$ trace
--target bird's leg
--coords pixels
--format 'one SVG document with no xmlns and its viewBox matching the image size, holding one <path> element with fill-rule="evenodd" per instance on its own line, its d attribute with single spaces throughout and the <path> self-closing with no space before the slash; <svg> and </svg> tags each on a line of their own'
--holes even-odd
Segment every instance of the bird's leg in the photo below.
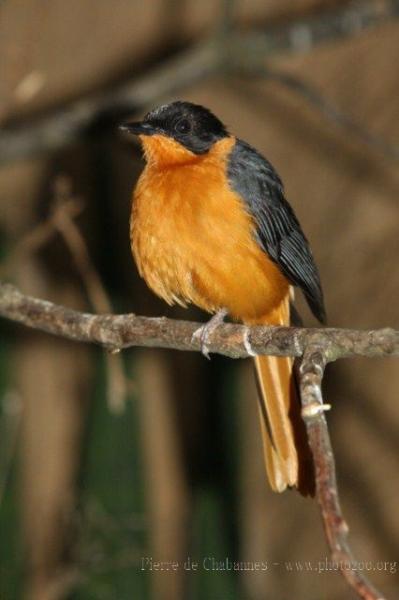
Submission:
<svg viewBox="0 0 399 600">
<path fill-rule="evenodd" d="M 223 308 L 213 315 L 209 321 L 195 331 L 192 338 L 199 338 L 201 343 L 201 351 L 206 358 L 210 359 L 209 352 L 208 344 L 210 336 L 221 323 L 223 323 L 224 319 L 228 313 L 227 309 Z"/>
</svg>

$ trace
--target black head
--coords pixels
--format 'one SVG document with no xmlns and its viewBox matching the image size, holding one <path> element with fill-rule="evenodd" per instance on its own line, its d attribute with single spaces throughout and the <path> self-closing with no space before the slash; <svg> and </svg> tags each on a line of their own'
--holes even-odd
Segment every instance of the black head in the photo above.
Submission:
<svg viewBox="0 0 399 600">
<path fill-rule="evenodd" d="M 211 111 L 202 106 L 187 102 L 177 101 L 152 110 L 147 114 L 141 122 L 122 124 L 121 129 L 137 135 L 164 135 L 174 139 L 195 154 L 205 154 L 215 143 L 228 135 L 226 128 L 218 118 L 213 115 Z"/>
</svg>

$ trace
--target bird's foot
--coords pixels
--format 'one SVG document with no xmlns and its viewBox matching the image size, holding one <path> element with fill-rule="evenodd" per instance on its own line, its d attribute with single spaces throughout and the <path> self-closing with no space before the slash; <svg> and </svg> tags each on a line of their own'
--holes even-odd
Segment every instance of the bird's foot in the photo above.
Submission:
<svg viewBox="0 0 399 600">
<path fill-rule="evenodd" d="M 215 330 L 224 320 L 228 312 L 227 309 L 221 309 L 215 314 L 214 314 L 210 320 L 202 326 L 197 329 L 193 334 L 192 339 L 200 338 L 201 347 L 201 352 L 206 358 L 210 359 L 209 353 L 209 349 L 208 345 L 210 337 Z"/>
</svg>

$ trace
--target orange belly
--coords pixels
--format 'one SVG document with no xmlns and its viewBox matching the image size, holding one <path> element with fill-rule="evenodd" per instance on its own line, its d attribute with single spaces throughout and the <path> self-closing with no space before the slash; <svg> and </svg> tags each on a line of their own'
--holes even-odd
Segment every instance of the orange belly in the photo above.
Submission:
<svg viewBox="0 0 399 600">
<path fill-rule="evenodd" d="M 214 312 L 221 308 L 226 308 L 232 317 L 248 323 L 265 322 L 275 323 L 279 306 L 288 293 L 289 283 L 255 241 L 253 221 L 240 197 L 226 185 L 225 169 L 227 157 L 234 142 L 234 138 L 227 138 L 216 144 L 208 154 L 175 166 L 148 164 L 141 176 L 134 194 L 131 227 L 132 250 L 140 273 L 154 292 L 170 304 L 176 302 L 184 305 L 190 302 L 209 312 Z"/>
</svg>

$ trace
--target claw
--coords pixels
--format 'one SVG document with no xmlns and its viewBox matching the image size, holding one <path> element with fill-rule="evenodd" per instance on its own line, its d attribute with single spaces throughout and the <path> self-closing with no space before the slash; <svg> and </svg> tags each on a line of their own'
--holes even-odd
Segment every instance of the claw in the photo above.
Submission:
<svg viewBox="0 0 399 600">
<path fill-rule="evenodd" d="M 223 323 L 224 319 L 227 314 L 227 309 L 221 309 L 206 323 L 200 327 L 192 334 L 192 339 L 200 338 L 201 351 L 204 356 L 208 359 L 210 359 L 209 353 L 209 349 L 208 344 L 210 340 L 209 339 L 212 334 L 219 325 Z"/>
</svg>

